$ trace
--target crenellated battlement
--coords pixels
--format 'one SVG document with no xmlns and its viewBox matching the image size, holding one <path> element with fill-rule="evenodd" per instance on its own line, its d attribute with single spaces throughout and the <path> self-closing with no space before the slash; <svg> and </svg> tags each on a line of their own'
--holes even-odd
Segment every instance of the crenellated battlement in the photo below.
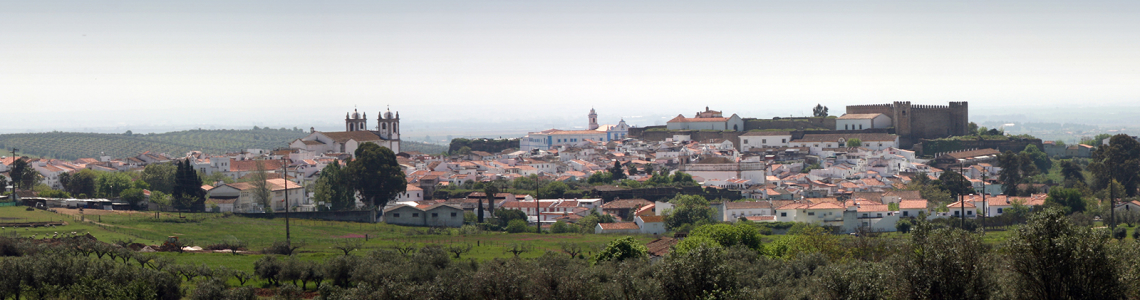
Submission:
<svg viewBox="0 0 1140 300">
<path fill-rule="evenodd" d="M 884 108 L 889 108 L 893 107 L 893 104 L 868 104 L 864 105 L 849 105 L 846 107 L 850 108 L 854 107 L 857 108 L 861 107 L 876 108 L 881 108 L 886 107 Z"/>
<path fill-rule="evenodd" d="M 969 121 L 968 114 L 968 103 L 964 101 L 953 101 L 945 105 L 914 104 L 910 101 L 895 101 L 888 104 L 874 104 L 852 105 L 847 106 L 846 114 L 870 114 L 881 113 L 891 118 L 892 124 L 898 134 L 904 139 L 937 138 L 966 134 Z"/>
<path fill-rule="evenodd" d="M 911 105 L 912 110 L 913 109 L 949 109 L 950 107 L 951 106 L 943 105 Z"/>
</svg>

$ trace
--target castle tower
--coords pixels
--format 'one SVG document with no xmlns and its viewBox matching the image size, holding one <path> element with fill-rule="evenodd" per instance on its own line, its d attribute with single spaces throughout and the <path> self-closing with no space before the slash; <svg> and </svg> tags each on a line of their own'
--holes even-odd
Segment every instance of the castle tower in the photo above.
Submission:
<svg viewBox="0 0 1140 300">
<path fill-rule="evenodd" d="M 897 101 L 893 103 L 893 109 L 894 113 L 892 118 L 897 134 L 901 136 L 910 136 L 912 133 L 912 126 L 911 119 L 913 114 L 910 101 Z"/>
<path fill-rule="evenodd" d="M 378 119 L 378 123 L 376 130 L 382 138 L 390 140 L 399 140 L 399 116 L 398 112 L 394 113 L 389 109 L 388 111 L 381 113 L 381 117 Z"/>
<path fill-rule="evenodd" d="M 599 128 L 599 125 L 597 121 L 597 115 L 594 109 L 592 107 L 591 110 L 588 116 L 589 121 L 588 130 L 595 130 Z"/>
<path fill-rule="evenodd" d="M 366 112 L 363 116 L 355 110 L 350 114 L 346 112 L 346 120 L 345 118 L 346 127 L 345 131 L 362 131 L 367 130 L 367 124 Z"/>
</svg>

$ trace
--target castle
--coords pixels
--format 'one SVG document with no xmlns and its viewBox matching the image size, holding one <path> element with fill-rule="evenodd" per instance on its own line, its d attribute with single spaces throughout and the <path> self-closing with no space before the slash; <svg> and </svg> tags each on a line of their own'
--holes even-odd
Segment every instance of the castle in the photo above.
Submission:
<svg viewBox="0 0 1140 300">
<path fill-rule="evenodd" d="M 953 136 L 968 135 L 968 103 L 964 101 L 956 102 L 949 102 L 949 105 L 915 105 L 908 101 L 897 101 L 890 104 L 858 105 L 847 106 L 846 114 L 883 114 L 890 117 L 895 133 L 900 136 L 900 142 L 904 148 L 923 139 L 933 139 Z"/>
<path fill-rule="evenodd" d="M 290 143 L 290 148 L 307 150 L 319 153 L 342 153 L 353 154 L 361 143 L 373 143 L 390 149 L 395 153 L 400 153 L 400 117 L 398 112 L 388 111 L 381 113 L 374 130 L 369 130 L 366 113 L 362 114 L 355 110 L 350 113 L 346 113 L 345 120 L 345 131 L 339 132 L 320 132 L 311 129 L 310 135 Z"/>
</svg>

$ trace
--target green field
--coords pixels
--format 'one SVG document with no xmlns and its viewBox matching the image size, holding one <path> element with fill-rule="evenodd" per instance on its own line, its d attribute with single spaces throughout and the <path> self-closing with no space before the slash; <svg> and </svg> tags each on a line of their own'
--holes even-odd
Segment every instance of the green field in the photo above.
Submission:
<svg viewBox="0 0 1140 300">
<path fill-rule="evenodd" d="M 76 217 L 42 210 L 25 211 L 25 207 L 0 207 L 0 222 L 51 221 L 66 220 L 68 225 L 55 228 L 31 228 L 5 229 L 5 233 L 16 232 L 21 236 L 35 235 L 40 238 L 50 235 L 54 232 L 77 232 L 81 234 L 89 232 L 100 241 L 109 242 L 127 238 L 147 245 L 158 245 L 169 236 L 177 236 L 181 239 L 189 239 L 193 245 L 204 247 L 231 238 L 236 238 L 247 242 L 249 251 L 258 251 L 276 241 L 285 239 L 285 218 L 263 219 L 249 218 L 212 213 L 182 214 L 183 219 L 176 214 L 162 213 L 159 219 L 155 219 L 153 213 L 130 213 L 86 216 L 87 222 L 76 221 Z M 513 243 L 527 243 L 535 249 L 519 256 L 528 258 L 540 256 L 547 251 L 560 252 L 560 242 L 582 243 L 588 249 L 595 245 L 601 245 L 622 236 L 585 234 L 552 234 L 484 232 L 464 235 L 457 229 L 446 229 L 429 233 L 429 228 L 363 223 L 290 219 L 290 232 L 292 241 L 305 245 L 296 256 L 306 260 L 321 260 L 342 253 L 331 246 L 336 242 L 348 239 L 368 239 L 358 254 L 374 249 L 391 248 L 398 245 L 434 245 L 473 244 L 471 252 L 462 255 L 461 259 L 487 260 L 514 256 L 504 251 L 506 246 Z M 252 270 L 254 263 L 262 254 L 196 253 L 159 253 L 173 258 L 180 263 L 219 265 L 241 270 Z M 654 240 L 653 236 L 639 235 L 638 239 L 644 242 Z"/>
</svg>

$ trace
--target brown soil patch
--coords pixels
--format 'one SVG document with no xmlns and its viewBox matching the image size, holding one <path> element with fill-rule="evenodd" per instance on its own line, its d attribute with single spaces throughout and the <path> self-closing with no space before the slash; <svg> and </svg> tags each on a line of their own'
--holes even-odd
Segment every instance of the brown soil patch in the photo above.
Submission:
<svg viewBox="0 0 1140 300">
<path fill-rule="evenodd" d="M 277 291 L 276 289 L 266 288 L 256 288 L 255 291 L 256 295 L 260 298 L 271 298 L 275 296 Z M 315 291 L 304 291 L 302 294 L 302 298 L 307 299 L 312 299 L 314 298 L 319 294 Z"/>
</svg>

